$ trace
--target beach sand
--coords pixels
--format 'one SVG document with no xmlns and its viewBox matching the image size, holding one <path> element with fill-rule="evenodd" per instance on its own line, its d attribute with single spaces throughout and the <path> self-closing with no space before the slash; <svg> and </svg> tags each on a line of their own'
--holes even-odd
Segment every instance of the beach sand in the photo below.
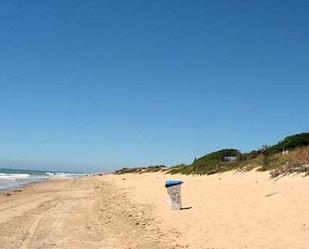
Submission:
<svg viewBox="0 0 309 249">
<path fill-rule="evenodd" d="M 0 193 L 0 248 L 8 249 L 13 248 L 73 248 L 112 248 L 127 249 L 142 248 L 153 249 L 157 248 L 230 249 L 248 248 L 283 249 L 309 249 L 309 178 L 298 176 L 281 178 L 277 180 L 269 179 L 269 173 L 250 172 L 244 173 L 229 172 L 207 176 L 172 176 L 159 173 L 109 175 L 52 181 L 30 185 L 21 192 L 11 192 L 11 197 Z M 179 211 L 169 209 L 164 180 L 174 178 L 183 180 L 182 192 L 184 209 Z"/>
</svg>

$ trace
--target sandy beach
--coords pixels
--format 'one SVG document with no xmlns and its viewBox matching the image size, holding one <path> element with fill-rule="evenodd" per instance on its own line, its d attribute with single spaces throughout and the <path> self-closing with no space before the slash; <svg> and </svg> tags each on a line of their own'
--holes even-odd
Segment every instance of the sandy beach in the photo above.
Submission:
<svg viewBox="0 0 309 249">
<path fill-rule="evenodd" d="M 248 172 L 244 173 L 229 172 L 207 176 L 172 176 L 159 173 L 110 175 L 51 181 L 33 184 L 18 192 L 11 191 L 8 197 L 5 192 L 0 194 L 0 248 L 6 249 L 29 248 L 149 248 L 235 249 L 242 248 L 289 249 L 302 249 L 309 248 L 309 178 L 298 176 L 281 178 L 277 180 L 269 179 L 269 173 Z M 164 181 L 170 178 L 183 179 L 183 210 L 175 211 L 169 209 Z"/>
</svg>

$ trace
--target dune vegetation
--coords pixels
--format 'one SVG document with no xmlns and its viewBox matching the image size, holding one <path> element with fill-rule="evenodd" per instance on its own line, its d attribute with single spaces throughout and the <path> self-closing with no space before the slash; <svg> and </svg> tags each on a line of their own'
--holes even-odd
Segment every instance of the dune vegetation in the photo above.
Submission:
<svg viewBox="0 0 309 249">
<path fill-rule="evenodd" d="M 234 148 L 224 149 L 207 154 L 199 158 L 195 158 L 191 164 L 181 164 L 169 167 L 162 165 L 145 167 L 125 168 L 115 171 L 116 174 L 155 172 L 161 171 L 171 174 L 182 174 L 189 175 L 193 174 L 198 175 L 207 175 L 225 172 L 230 170 L 247 171 L 254 169 L 258 171 L 270 171 L 271 177 L 275 177 L 298 173 L 304 173 L 304 175 L 309 175 L 309 133 L 302 133 L 287 137 L 276 144 L 270 146 L 264 145 L 258 149 L 247 153 L 243 153 L 239 150 Z"/>
</svg>

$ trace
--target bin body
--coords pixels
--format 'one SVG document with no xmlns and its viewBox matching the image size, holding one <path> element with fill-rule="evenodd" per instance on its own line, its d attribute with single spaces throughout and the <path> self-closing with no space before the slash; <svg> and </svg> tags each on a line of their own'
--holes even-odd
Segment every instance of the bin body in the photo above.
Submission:
<svg viewBox="0 0 309 249">
<path fill-rule="evenodd" d="M 180 210 L 182 207 L 181 187 L 182 183 L 179 184 L 166 187 L 167 188 L 167 192 L 169 196 L 170 200 L 170 206 L 172 210 Z"/>
</svg>

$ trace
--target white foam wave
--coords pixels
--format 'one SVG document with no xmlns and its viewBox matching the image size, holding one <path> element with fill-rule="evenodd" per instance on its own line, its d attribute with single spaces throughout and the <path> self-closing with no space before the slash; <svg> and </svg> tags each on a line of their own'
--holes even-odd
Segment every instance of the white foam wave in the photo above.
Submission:
<svg viewBox="0 0 309 249">
<path fill-rule="evenodd" d="M 21 179 L 25 179 L 29 177 L 31 176 L 28 174 L 18 174 L 6 173 L 8 174 L 4 173 L 0 173 L 0 179 L 5 179 L 14 180 Z"/>
<path fill-rule="evenodd" d="M 7 189 L 21 186 L 28 183 L 40 181 L 45 180 L 51 178 L 74 178 L 79 177 L 85 175 L 83 174 L 72 173 L 58 172 L 42 172 L 41 174 L 35 173 L 33 174 L 32 172 L 28 174 L 27 172 L 23 173 L 18 173 L 14 172 L 10 173 L 4 171 L 0 173 L 0 191 L 4 189 Z"/>
<path fill-rule="evenodd" d="M 46 172 L 45 174 L 51 177 L 63 178 L 72 177 L 77 177 L 85 175 L 83 174 L 74 173 L 58 172 Z"/>
</svg>

